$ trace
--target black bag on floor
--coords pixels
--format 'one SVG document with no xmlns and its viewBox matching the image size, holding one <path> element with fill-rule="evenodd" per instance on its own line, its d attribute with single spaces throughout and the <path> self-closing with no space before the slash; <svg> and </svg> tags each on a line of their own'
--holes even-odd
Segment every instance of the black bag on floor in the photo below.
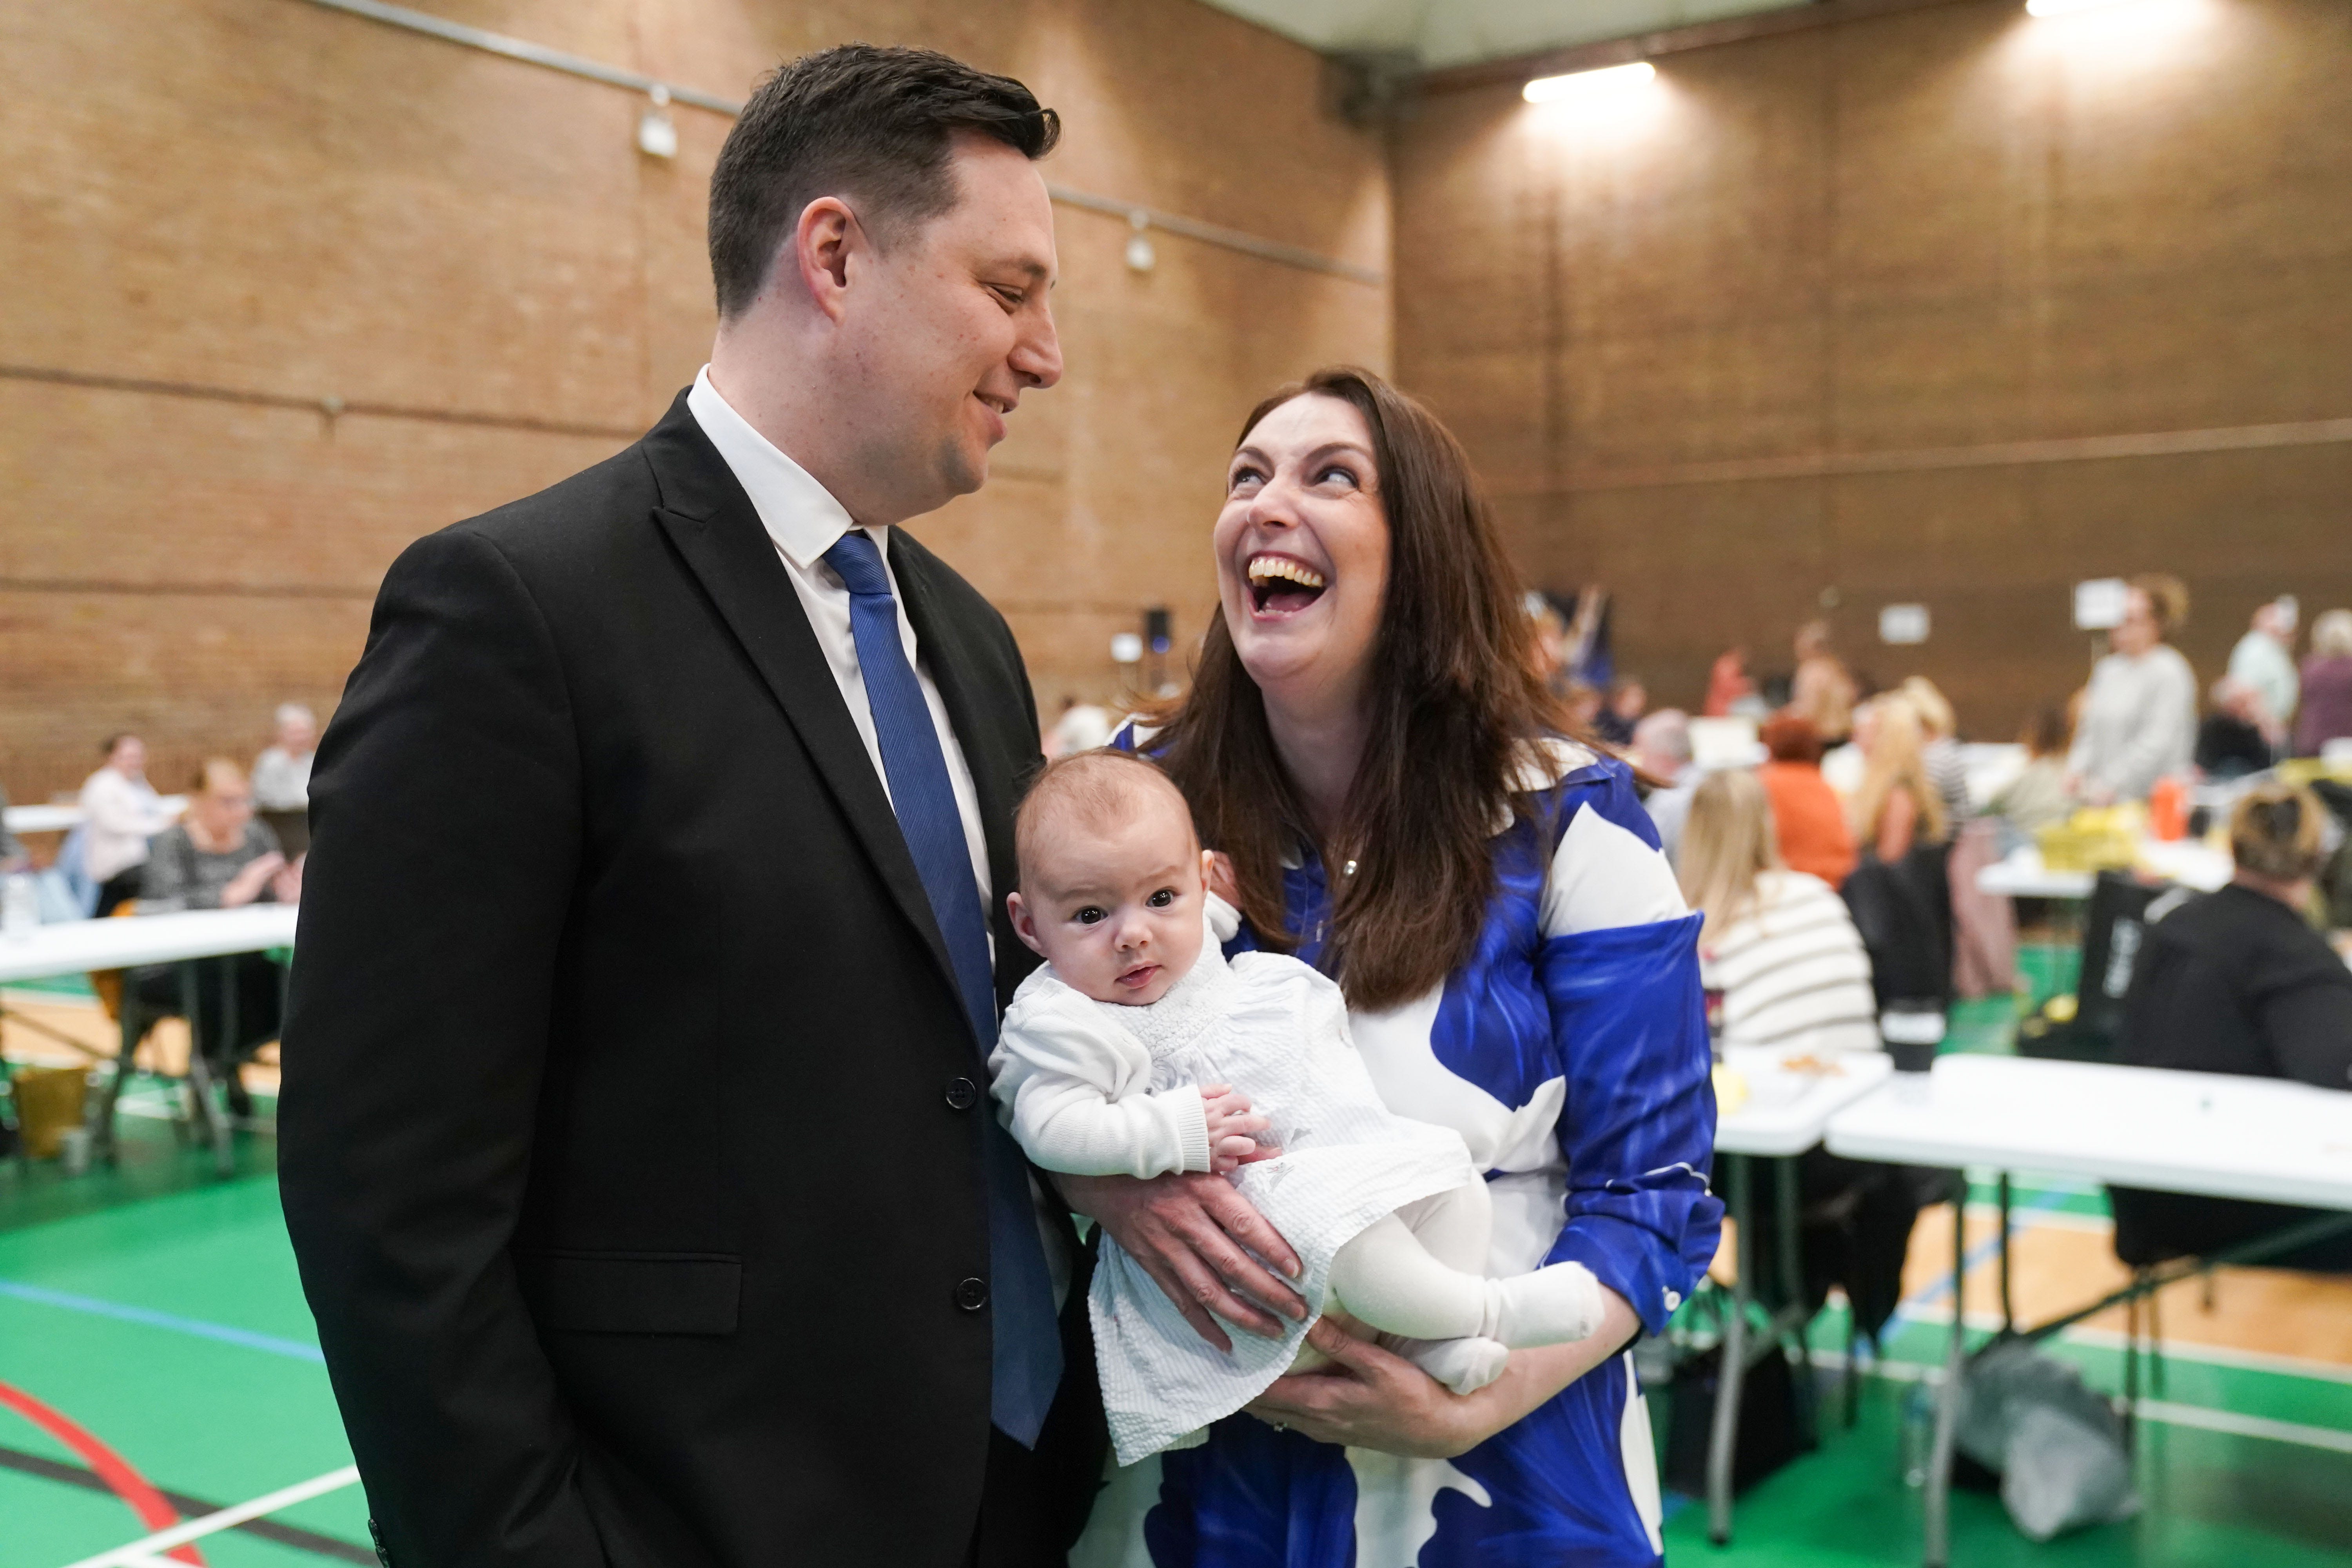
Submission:
<svg viewBox="0 0 2352 1568">
<path fill-rule="evenodd" d="M 1747 1372 L 1742 1389 L 1732 1471 L 1733 1492 L 1740 1492 L 1792 1460 L 1801 1449 L 1795 1383 L 1784 1349 L 1776 1342 Z M 1722 1350 L 1719 1344 L 1678 1362 L 1670 1391 L 1668 1429 L 1663 1476 L 1666 1487 L 1690 1496 L 1706 1495 L 1706 1464 L 1722 1364 Z"/>
</svg>

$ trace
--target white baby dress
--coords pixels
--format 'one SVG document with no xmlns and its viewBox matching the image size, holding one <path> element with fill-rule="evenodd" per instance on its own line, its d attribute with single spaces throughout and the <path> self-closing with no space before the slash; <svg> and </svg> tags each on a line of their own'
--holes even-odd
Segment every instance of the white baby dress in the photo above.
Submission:
<svg viewBox="0 0 2352 1568">
<path fill-rule="evenodd" d="M 1289 1368 L 1326 1300 L 1333 1255 L 1379 1217 L 1414 1201 L 1481 1178 L 1458 1131 L 1398 1116 L 1384 1106 L 1350 1040 L 1341 990 L 1307 964 L 1284 955 L 1244 952 L 1227 962 L 1213 939 L 1192 971 L 1149 1007 L 1097 1003 L 1041 967 L 1022 984 L 1007 1011 L 992 1064 L 998 1097 L 1022 1144 L 1056 1097 L 1081 1086 L 1115 1102 L 1192 1084 L 1229 1083 L 1268 1118 L 1280 1157 L 1241 1166 L 1232 1181 L 1301 1258 L 1308 1316 L 1276 1341 L 1234 1330 L 1230 1353 L 1208 1345 L 1132 1257 L 1104 1237 L 1088 1300 L 1105 1405 L 1118 1462 L 1129 1465 L 1238 1410 Z M 1138 1138 L 1161 1145 L 1150 1163 L 1169 1170 L 1172 1135 L 1145 1119 Z"/>
</svg>

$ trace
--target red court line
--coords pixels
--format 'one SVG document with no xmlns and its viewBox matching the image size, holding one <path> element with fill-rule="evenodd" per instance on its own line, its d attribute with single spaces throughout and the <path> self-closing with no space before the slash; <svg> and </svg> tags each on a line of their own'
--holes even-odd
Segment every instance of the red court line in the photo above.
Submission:
<svg viewBox="0 0 2352 1568">
<path fill-rule="evenodd" d="M 162 1494 L 119 1455 L 91 1433 L 58 1410 L 14 1386 L 0 1382 L 0 1405 L 14 1410 L 72 1450 L 133 1511 L 151 1533 L 180 1523 L 180 1514 Z M 176 1561 L 203 1568 L 205 1562 L 193 1543 L 186 1543 L 164 1554 Z"/>
</svg>

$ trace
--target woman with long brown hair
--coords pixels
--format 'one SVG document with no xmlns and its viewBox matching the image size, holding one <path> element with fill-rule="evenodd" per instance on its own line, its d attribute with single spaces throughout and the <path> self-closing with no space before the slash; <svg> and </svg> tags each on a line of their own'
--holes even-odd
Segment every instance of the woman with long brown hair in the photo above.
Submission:
<svg viewBox="0 0 2352 1568">
<path fill-rule="evenodd" d="M 1458 1129 L 1486 1172 L 1496 1214 L 1491 1255 L 1465 1266 L 1503 1276 L 1549 1262 L 1584 1263 L 1605 1287 L 1603 1327 L 1591 1340 L 1514 1354 L 1498 1382 L 1464 1397 L 1402 1359 L 1319 1322 L 1309 1336 L 1334 1363 L 1283 1381 L 1201 1446 L 1118 1472 L 1073 1563 L 1151 1562 L 1156 1568 L 1497 1561 L 1497 1552 L 1594 1564 L 1654 1564 L 1659 1555 L 1657 1483 L 1636 1382 L 1623 1350 L 1692 1289 L 1715 1249 L 1721 1207 L 1706 1191 L 1714 1126 L 1707 1040 L 1689 914 L 1623 763 L 1565 734 L 1537 674 L 1518 586 L 1474 482 L 1465 456 L 1427 411 L 1368 372 L 1336 369 L 1284 390 L 1253 413 L 1213 536 L 1222 617 L 1209 630 L 1192 690 L 1121 738 L 1157 755 L 1185 793 L 1247 921 L 1236 944 L 1280 948 L 1318 964 L 1346 990 L 1356 1044 L 1385 1100 L 1402 1113 Z M 1209 1310 L 1244 1330 L 1278 1288 L 1203 1235 L 1176 1185 L 1097 1181 L 1071 1191 L 1181 1303 Z M 1224 1341 L 1207 1311 L 1193 1321 L 1213 1344 Z"/>
</svg>

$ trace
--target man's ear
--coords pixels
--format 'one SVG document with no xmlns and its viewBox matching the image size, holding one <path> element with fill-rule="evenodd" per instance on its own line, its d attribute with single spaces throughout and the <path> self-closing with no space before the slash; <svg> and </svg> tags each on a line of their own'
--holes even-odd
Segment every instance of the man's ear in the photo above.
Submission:
<svg viewBox="0 0 2352 1568">
<path fill-rule="evenodd" d="M 823 196 L 809 203 L 802 211 L 790 240 L 790 258 L 813 305 L 829 318 L 837 321 L 845 311 L 853 253 L 866 248 L 868 240 L 854 212 L 837 197 Z"/>
<path fill-rule="evenodd" d="M 1006 899 L 1008 914 L 1016 934 L 1024 945 L 1044 957 L 1045 952 L 1035 933 L 1034 915 L 1024 902 L 1020 891 L 1009 892 Z"/>
</svg>

